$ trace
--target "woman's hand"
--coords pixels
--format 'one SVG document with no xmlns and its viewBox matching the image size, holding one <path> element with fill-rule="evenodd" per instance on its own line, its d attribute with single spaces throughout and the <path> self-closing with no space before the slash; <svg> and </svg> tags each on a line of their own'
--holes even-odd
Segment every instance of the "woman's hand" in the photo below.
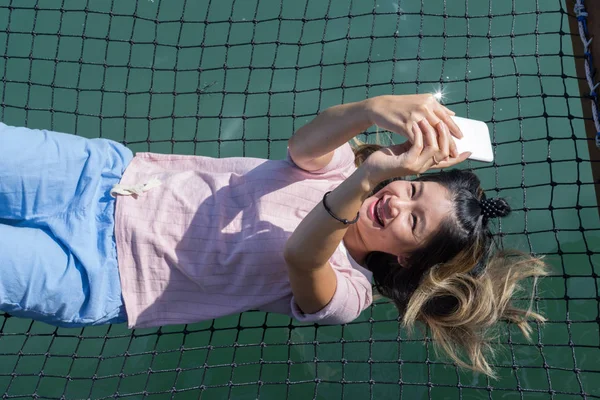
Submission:
<svg viewBox="0 0 600 400">
<path fill-rule="evenodd" d="M 432 127 L 436 127 L 440 122 L 444 122 L 447 126 L 451 135 L 457 138 L 462 138 L 462 133 L 458 127 L 451 118 L 455 113 L 440 104 L 432 94 L 420 94 L 418 95 L 388 95 L 375 97 L 367 100 L 367 111 L 370 122 L 386 130 L 400 134 L 408 138 L 410 142 L 414 143 L 415 139 L 413 131 L 413 123 L 419 123 L 425 119 Z M 453 157 L 458 157 L 458 153 L 453 139 L 448 144 L 450 150 L 449 155 Z M 437 156 L 437 161 L 441 161 Z"/>
<path fill-rule="evenodd" d="M 421 174 L 432 168 L 448 168 L 465 160 L 472 153 L 466 152 L 454 157 L 450 155 L 450 142 L 453 142 L 448 128 L 444 122 L 440 120 L 435 129 L 425 118 L 418 123 L 413 122 L 411 128 L 412 142 L 408 141 L 402 144 L 383 148 L 370 155 L 360 167 L 366 169 L 373 184 L 377 184 L 382 181 L 390 178 Z"/>
</svg>

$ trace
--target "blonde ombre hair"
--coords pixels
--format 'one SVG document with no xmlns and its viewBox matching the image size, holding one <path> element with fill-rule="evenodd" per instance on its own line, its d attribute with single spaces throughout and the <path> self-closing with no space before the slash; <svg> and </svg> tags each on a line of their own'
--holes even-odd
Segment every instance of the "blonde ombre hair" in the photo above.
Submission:
<svg viewBox="0 0 600 400">
<path fill-rule="evenodd" d="M 526 307 L 520 308 L 513 300 L 517 294 L 528 290 L 532 299 L 538 278 L 547 275 L 547 266 L 541 259 L 522 252 L 500 249 L 488 227 L 488 218 L 482 214 L 481 203 L 486 197 L 475 174 L 468 171 L 452 170 L 421 176 L 416 180 L 440 183 L 450 192 L 454 206 L 454 213 L 445 220 L 422 248 L 410 254 L 405 265 L 399 265 L 396 256 L 377 252 L 370 253 L 366 259 L 367 267 L 373 272 L 376 291 L 393 302 L 400 312 L 403 324 L 411 333 L 419 321 L 429 327 L 436 349 L 441 350 L 460 366 L 495 377 L 490 361 L 495 356 L 493 343 L 497 336 L 495 327 L 500 320 L 515 324 L 529 340 L 532 331 L 529 321 L 544 322 L 544 317 L 532 310 L 532 301 Z M 371 154 L 379 149 L 381 145 L 355 142 L 355 164 L 359 165 Z M 504 199 L 494 199 L 499 217 L 509 215 L 510 207 Z M 373 192 L 378 191 L 394 179 L 381 183 Z"/>
</svg>

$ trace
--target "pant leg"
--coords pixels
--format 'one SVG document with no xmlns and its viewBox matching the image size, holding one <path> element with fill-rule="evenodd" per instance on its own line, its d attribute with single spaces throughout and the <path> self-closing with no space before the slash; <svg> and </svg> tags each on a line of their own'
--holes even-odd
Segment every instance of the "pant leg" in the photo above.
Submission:
<svg viewBox="0 0 600 400">
<path fill-rule="evenodd" d="M 91 192 L 87 191 L 89 179 L 86 175 L 86 170 L 93 169 L 106 161 L 103 157 L 122 157 L 121 164 L 126 165 L 131 157 L 131 152 L 118 143 L 103 139 L 88 139 L 73 135 L 44 130 L 37 130 L 20 127 L 13 127 L 0 123 L 0 220 L 36 220 L 68 211 L 74 199 L 86 201 L 85 196 L 94 196 Z M 109 151 L 115 148 L 119 151 Z"/>
<path fill-rule="evenodd" d="M 54 325 L 69 327 L 118 322 L 124 322 L 122 305 L 111 311 L 95 322 L 86 318 L 86 307 L 89 300 L 90 287 L 81 264 L 68 249 L 60 244 L 48 230 L 34 228 L 4 225 L 0 225 L 0 288 L 0 310 L 19 317 L 29 318 Z"/>
</svg>

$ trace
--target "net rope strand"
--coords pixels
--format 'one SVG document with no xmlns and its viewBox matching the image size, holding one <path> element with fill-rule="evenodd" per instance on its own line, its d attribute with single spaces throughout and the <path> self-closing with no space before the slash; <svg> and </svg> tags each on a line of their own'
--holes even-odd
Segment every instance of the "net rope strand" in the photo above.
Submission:
<svg viewBox="0 0 600 400">
<path fill-rule="evenodd" d="M 487 177 L 491 194 L 511 193 L 523 220 L 522 231 L 511 231 L 498 223 L 497 234 L 507 239 L 524 237 L 524 247 L 534 253 L 541 236 L 556 243 L 556 250 L 537 254 L 557 258 L 553 290 L 537 292 L 533 304 L 535 311 L 554 310 L 544 328 L 536 323 L 531 344 L 508 324 L 501 324 L 501 348 L 506 348 L 506 357 L 492 365 L 503 375 L 499 382 L 470 374 L 435 354 L 428 330 L 407 337 L 388 302 L 375 303 L 355 322 L 340 327 L 306 326 L 284 317 L 252 311 L 228 318 L 190 325 L 128 331 L 118 325 L 99 328 L 61 329 L 0 313 L 0 391 L 3 399 L 44 398 L 225 398 L 254 397 L 263 399 L 330 398 L 471 398 L 600 399 L 599 367 L 588 360 L 600 358 L 600 297 L 596 235 L 600 230 L 586 218 L 598 205 L 584 203 L 585 191 L 595 184 L 582 170 L 590 161 L 576 124 L 582 120 L 570 99 L 579 100 L 579 95 L 569 94 L 569 85 L 580 79 L 566 66 L 575 60 L 563 42 L 576 34 L 583 43 L 587 87 L 596 131 L 600 133 L 597 74 L 589 47 L 588 14 L 583 0 L 569 11 L 560 0 L 523 2 L 512 0 L 509 11 L 497 11 L 498 2 L 488 2 L 487 10 L 474 12 L 478 4 L 464 0 L 464 15 L 451 12 L 458 2 L 442 0 L 434 13 L 423 0 L 407 12 L 403 1 L 392 12 L 378 1 L 298 2 L 295 10 L 289 2 L 228 0 L 222 14 L 223 3 L 205 0 L 206 9 L 194 14 L 187 12 L 196 2 L 137 1 L 130 7 L 113 0 L 103 9 L 90 2 L 0 0 L 0 41 L 5 47 L 0 59 L 0 121 L 74 132 L 97 125 L 97 136 L 113 138 L 115 129 L 124 133 L 116 139 L 138 150 L 199 153 L 207 145 L 221 158 L 239 144 L 238 155 L 254 156 L 253 145 L 265 145 L 264 157 L 272 157 L 288 139 L 278 131 L 293 131 L 338 97 L 344 102 L 385 93 L 427 92 L 436 84 L 442 89 L 456 85 L 464 87 L 465 99 L 453 98 L 454 106 L 464 105 L 465 116 L 474 117 L 486 106 L 491 112 L 489 120 L 496 158 L 494 165 L 469 165 Z M 414 50 L 395 45 L 389 54 L 378 55 L 379 40 L 416 43 Z M 569 122 L 571 136 L 552 135 L 552 124 L 558 119 Z M 533 168 L 548 168 L 548 182 L 532 182 Z M 490 84 L 489 99 L 470 95 L 480 83 Z M 122 113 L 111 113 L 109 105 L 113 96 L 124 97 Z M 567 161 L 556 154 L 555 143 L 575 149 Z M 196 96 L 192 109 L 180 109 L 177 98 Z M 465 76 L 452 76 L 452 63 L 465 61 Z M 554 200 L 564 192 L 572 190 L 575 206 Z M 530 137 L 527 125 L 536 120 L 544 136 Z M 89 32 L 99 18 L 107 23 L 104 35 Z M 197 51 L 197 66 L 184 63 L 184 51 Z M 418 30 L 401 32 L 406 19 L 418 19 Z M 455 40 L 465 40 L 465 55 L 450 51 Z M 565 181 L 560 169 L 563 162 L 571 163 L 571 181 Z M 150 48 L 151 63 L 139 64 L 141 48 Z M 518 137 L 503 138 L 508 122 L 517 127 Z M 181 136 L 180 122 L 190 120 L 193 134 Z M 102 80 L 98 87 L 87 85 L 90 69 Z M 505 79 L 514 79 L 516 96 L 503 90 Z M 526 80 L 536 80 L 540 94 L 524 90 Z M 516 156 L 504 161 L 502 146 L 518 149 Z M 239 136 L 220 135 L 240 120 Z M 514 102 L 516 111 L 508 116 L 501 109 L 508 99 Z M 531 159 L 532 146 L 545 146 L 542 158 Z M 579 235 L 582 247 L 576 247 L 563 237 L 567 234 Z M 114 86 L 113 70 L 123 71 L 123 86 Z M 495 25 L 511 19 L 506 33 L 495 33 Z M 577 18 L 579 32 L 569 32 L 567 18 Z M 549 39 L 559 42 L 558 52 L 543 50 Z M 519 42 L 534 40 L 532 51 L 519 51 Z M 99 108 L 90 111 L 88 96 L 99 96 Z M 567 227 L 562 216 L 576 208 L 575 218 Z M 249 79 L 241 85 L 234 85 L 237 73 L 247 73 Z M 198 74 L 195 84 L 183 85 L 185 74 Z M 532 115 L 529 101 L 541 98 L 539 111 Z M 548 205 L 535 200 L 540 190 L 547 190 Z M 113 57 L 114 46 L 128 49 L 121 59 Z M 395 66 L 414 62 L 414 72 L 407 73 Z M 138 112 L 136 99 L 148 95 L 143 112 Z M 241 19 L 237 9 L 250 2 L 250 12 Z M 510 53 L 497 54 L 503 40 L 510 43 Z M 172 86 L 160 84 L 163 74 L 173 74 Z M 148 88 L 135 87 L 140 76 L 148 76 Z M 223 28 L 221 41 L 212 40 L 209 32 Z M 547 16 L 560 17 L 560 23 L 544 27 Z M 470 74 L 484 62 L 490 74 Z M 252 108 L 257 97 L 266 98 L 258 113 Z M 440 52 L 430 51 L 431 40 L 441 40 Z M 316 77 L 316 88 L 307 84 L 307 70 Z M 97 58 L 87 47 L 104 44 Z M 556 100 L 567 104 L 559 113 L 551 106 Z M 46 65 L 48 74 L 40 76 L 34 66 Z M 38 101 L 41 89 L 50 93 L 45 103 Z M 547 58 L 559 58 L 554 68 L 547 68 Z M 188 28 L 193 28 L 200 38 L 190 41 Z M 266 47 L 274 49 L 272 62 L 263 52 Z M 357 57 L 357 43 L 370 43 Z M 341 36 L 328 32 L 343 23 Z M 523 18 L 533 18 L 532 27 L 522 26 Z M 59 97 L 73 96 L 72 108 Z M 233 113 L 229 102 L 242 96 Z M 31 46 L 17 46 L 18 40 L 31 40 Z M 162 51 L 170 51 L 167 62 L 161 63 Z M 319 94 L 310 108 L 307 95 Z M 258 127 L 267 133 L 264 137 L 253 136 Z M 338 12 L 335 3 L 343 3 L 348 11 Z M 589 290 L 572 290 L 576 284 L 585 284 Z M 336 50 L 343 55 L 343 62 L 332 56 Z M 438 63 L 440 72 L 431 73 L 431 65 Z M 146 137 L 135 137 L 134 131 L 148 132 Z M 502 67 L 503 61 L 512 64 L 512 72 Z M 238 58 L 244 48 L 249 51 L 243 61 Z M 265 25 L 273 28 L 268 38 L 264 34 Z M 595 316 L 580 310 L 586 307 L 595 310 Z M 547 218 L 548 225 L 540 227 L 539 218 Z M 477 51 L 483 41 L 488 54 Z M 248 26 L 242 41 L 238 30 Z M 157 115 L 157 106 L 171 110 Z M 313 58 L 303 52 L 317 48 Z M 267 85 L 255 85 L 256 75 Z M 290 109 L 281 112 L 289 96 Z M 180 16 L 170 12 L 181 5 Z M 352 78 L 358 71 L 364 82 Z M 506 180 L 507 170 L 517 178 Z M 215 137 L 205 133 L 209 130 L 220 133 Z M 280 74 L 290 79 L 284 86 Z"/>
</svg>

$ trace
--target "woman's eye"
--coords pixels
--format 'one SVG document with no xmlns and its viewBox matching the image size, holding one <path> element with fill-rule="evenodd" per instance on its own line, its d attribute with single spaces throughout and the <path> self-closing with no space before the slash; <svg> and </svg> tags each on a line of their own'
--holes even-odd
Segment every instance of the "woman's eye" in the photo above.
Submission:
<svg viewBox="0 0 600 400">
<path fill-rule="evenodd" d="M 413 214 L 411 214 L 413 222 L 412 223 L 412 230 L 414 231 L 416 229 L 417 221 L 417 217 Z"/>
<path fill-rule="evenodd" d="M 411 198 L 413 198 L 416 192 L 416 188 L 415 184 L 411 184 Z"/>
</svg>

